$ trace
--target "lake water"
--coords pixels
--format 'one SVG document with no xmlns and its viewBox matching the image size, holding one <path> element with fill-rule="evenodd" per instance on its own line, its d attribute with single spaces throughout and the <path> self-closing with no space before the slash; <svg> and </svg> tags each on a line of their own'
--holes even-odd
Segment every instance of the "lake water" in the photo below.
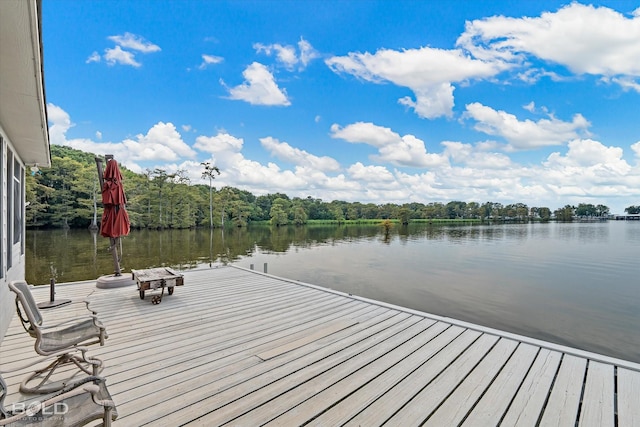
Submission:
<svg viewBox="0 0 640 427">
<path fill-rule="evenodd" d="M 265 263 L 270 274 L 314 284 L 406 307 L 625 359 L 640 362 L 640 269 L 637 262 L 640 251 L 640 221 L 611 221 L 599 223 L 569 223 L 444 226 L 413 224 L 407 227 L 395 226 L 386 234 L 381 226 L 317 226 L 273 228 L 264 226 L 227 230 L 134 231 L 123 239 L 123 271 L 164 265 L 184 269 L 213 264 L 229 263 L 262 271 Z M 27 280 L 34 284 L 47 284 L 52 276 L 59 282 L 90 280 L 113 272 L 108 240 L 86 230 L 27 231 Z"/>
</svg>

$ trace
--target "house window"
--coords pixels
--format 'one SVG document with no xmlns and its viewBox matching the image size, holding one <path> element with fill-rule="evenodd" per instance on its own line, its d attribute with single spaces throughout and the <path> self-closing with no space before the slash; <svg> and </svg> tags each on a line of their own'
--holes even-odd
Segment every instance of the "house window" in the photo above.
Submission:
<svg viewBox="0 0 640 427">
<path fill-rule="evenodd" d="M 5 192 L 3 187 L 2 182 L 4 167 L 4 140 L 0 134 L 0 218 L 3 214 L 4 200 L 4 196 Z M 0 278 L 4 277 L 4 254 L 2 248 L 3 248 L 4 226 L 5 222 L 3 218 L 0 225 Z"/>
<path fill-rule="evenodd" d="M 6 216 L 7 221 L 6 228 L 6 266 L 8 270 L 13 266 L 14 256 L 24 254 L 24 241 L 23 237 L 24 221 L 24 202 L 25 198 L 24 189 L 24 168 L 19 161 L 16 155 L 7 147 L 6 164 L 6 207 L 7 205 Z"/>
<path fill-rule="evenodd" d="M 6 229 L 7 236 L 6 241 L 7 269 L 10 269 L 12 265 L 13 231 L 12 218 L 13 220 L 13 199 L 12 195 L 13 179 L 12 180 L 13 172 L 13 153 L 7 148 L 6 177 L 6 195 L 7 205 L 6 216 L 7 220 Z"/>
<path fill-rule="evenodd" d="M 24 247 L 22 238 L 24 213 L 24 190 L 23 185 L 24 169 L 14 155 L 13 176 L 13 188 L 14 210 L 13 217 L 14 215 L 13 226 L 13 244 L 21 244 L 20 253 L 24 254 Z"/>
</svg>

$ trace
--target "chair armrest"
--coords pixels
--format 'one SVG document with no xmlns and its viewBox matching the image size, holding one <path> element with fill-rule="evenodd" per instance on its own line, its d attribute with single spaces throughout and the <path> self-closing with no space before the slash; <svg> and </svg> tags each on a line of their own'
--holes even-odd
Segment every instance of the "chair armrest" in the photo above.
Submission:
<svg viewBox="0 0 640 427">
<path fill-rule="evenodd" d="M 5 374 L 20 371 L 40 363 L 45 362 L 50 359 L 56 358 L 63 355 L 78 352 L 82 353 L 84 355 L 88 350 L 88 348 L 84 346 L 75 346 L 77 347 L 70 348 L 56 352 L 44 357 L 40 357 L 35 360 L 30 362 L 25 365 L 14 367 L 10 369 L 5 369 L 4 367 L 0 366 L 0 374 Z"/>
<path fill-rule="evenodd" d="M 82 300 L 72 300 L 70 303 L 71 305 L 76 304 L 85 304 L 87 310 L 91 312 L 93 315 L 97 315 L 98 314 L 97 311 L 94 310 L 90 308 L 91 301 L 84 299 Z"/>
<path fill-rule="evenodd" d="M 45 322 L 38 328 L 44 331 L 58 329 L 67 325 L 68 324 L 76 324 L 81 321 L 86 320 L 92 319 L 97 326 L 103 326 L 96 315 L 84 315 L 76 317 L 70 318 L 59 323 L 50 325 Z"/>
</svg>

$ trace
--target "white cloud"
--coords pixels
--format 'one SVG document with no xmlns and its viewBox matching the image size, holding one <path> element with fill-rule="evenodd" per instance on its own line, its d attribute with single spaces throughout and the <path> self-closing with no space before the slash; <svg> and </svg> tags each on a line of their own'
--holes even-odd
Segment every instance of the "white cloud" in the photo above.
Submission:
<svg viewBox="0 0 640 427">
<path fill-rule="evenodd" d="M 144 53 L 148 53 L 160 51 L 160 47 L 150 42 L 146 41 L 143 37 L 127 32 L 122 35 L 109 36 L 108 39 L 113 41 L 119 46 Z"/>
<path fill-rule="evenodd" d="M 306 167 L 321 171 L 336 171 L 340 169 L 339 163 L 333 158 L 326 156 L 319 157 L 302 150 L 293 147 L 285 142 L 281 142 L 274 138 L 270 137 L 260 138 L 261 144 L 266 150 L 279 159 L 293 164 L 297 166 Z"/>
<path fill-rule="evenodd" d="M 201 182 L 202 158 L 195 158 L 193 149 L 210 154 L 210 160 L 222 171 L 214 182 L 216 186 L 234 186 L 257 195 L 281 192 L 293 197 L 317 197 L 327 201 L 336 200 L 357 201 L 365 203 L 446 202 L 453 200 L 508 203 L 523 202 L 531 206 L 546 206 L 554 209 L 565 205 L 587 202 L 598 196 L 597 203 L 609 204 L 608 199 L 637 197 L 637 190 L 640 186 L 640 141 L 630 146 L 637 163 L 632 167 L 623 158 L 623 150 L 591 139 L 573 139 L 538 164 L 523 165 L 497 150 L 501 148 L 491 140 L 472 144 L 453 141 L 442 141 L 442 153 L 427 154 L 423 143 L 413 135 L 402 136 L 390 129 L 368 123 L 355 123 L 346 127 L 332 126 L 332 136 L 350 142 L 365 142 L 378 150 L 377 160 L 387 155 L 388 162 L 400 166 L 392 170 L 381 164 L 365 164 L 360 161 L 342 166 L 334 159 L 317 155 L 271 137 L 261 138 L 261 146 L 276 157 L 276 161 L 264 164 L 245 157 L 243 139 L 222 131 L 212 136 L 198 135 L 192 148 L 185 144 L 173 123 L 158 122 L 145 133 L 117 142 L 104 142 L 87 139 L 67 139 L 67 133 L 74 125 L 68 113 L 54 104 L 48 104 L 51 142 L 98 154 L 113 154 L 118 161 L 134 172 L 142 173 L 147 168 L 161 168 L 170 173 L 185 169 L 193 183 Z M 406 155 L 433 160 L 427 168 L 416 171 L 401 168 Z M 277 164 L 281 160 L 292 163 L 290 169 Z M 402 156 L 395 156 L 384 150 L 402 152 Z"/>
<path fill-rule="evenodd" d="M 633 152 L 634 152 L 636 157 L 640 159 L 640 141 L 637 142 L 631 145 L 631 148 Z"/>
<path fill-rule="evenodd" d="M 288 45 L 284 46 L 280 44 L 270 44 L 266 45 L 261 43 L 255 43 L 253 46 L 257 53 L 263 53 L 269 56 L 275 54 L 277 61 L 284 66 L 287 70 L 292 71 L 298 66 L 299 70 L 301 71 L 308 66 L 311 61 L 319 56 L 318 52 L 315 50 L 309 42 L 301 38 L 297 45 L 298 49 L 296 52 L 296 46 Z"/>
<path fill-rule="evenodd" d="M 142 161 L 176 161 L 182 158 L 192 158 L 196 154 L 183 140 L 172 123 L 157 122 L 145 135 L 140 134 L 133 138 L 127 138 L 120 142 L 99 142 L 83 138 L 76 138 L 68 139 L 66 134 L 69 129 L 74 126 L 68 113 L 58 106 L 50 103 L 47 106 L 50 140 L 52 144 L 67 146 L 84 151 L 97 154 L 113 154 L 124 165 L 136 172 L 142 170 L 137 162 Z"/>
<path fill-rule="evenodd" d="M 464 117 L 474 119 L 477 123 L 473 126 L 477 130 L 486 134 L 500 136 L 506 139 L 511 149 L 532 149 L 547 146 L 560 145 L 578 137 L 580 133 L 586 133 L 590 124 L 581 114 L 575 114 L 571 122 L 565 122 L 557 119 L 551 115 L 547 118 L 536 121 L 529 120 L 519 121 L 515 115 L 502 111 L 498 111 L 478 103 L 467 104 Z"/>
<path fill-rule="evenodd" d="M 102 57 L 95 51 L 87 58 L 86 63 L 99 62 L 104 59 L 107 64 L 111 66 L 118 64 L 131 66 L 137 68 L 141 67 L 142 64 L 136 60 L 136 53 L 148 53 L 157 52 L 161 50 L 159 46 L 147 41 L 143 37 L 127 32 L 122 35 L 110 36 L 107 38 L 117 44 L 112 48 L 106 48 Z"/>
<path fill-rule="evenodd" d="M 458 38 L 457 45 L 465 49 L 478 58 L 492 59 L 496 58 L 517 62 L 524 62 L 532 56 L 539 58 L 550 63 L 563 65 L 574 73 L 610 76 L 640 77 L 640 15 L 629 18 L 609 8 L 584 5 L 575 2 L 554 12 L 547 12 L 538 17 L 513 18 L 498 16 L 467 22 L 465 32 Z M 629 79 L 621 79 L 623 83 Z M 630 85 L 636 90 L 636 86 Z"/>
<path fill-rule="evenodd" d="M 68 113 L 58 106 L 48 102 L 47 107 L 47 115 L 49 123 L 49 138 L 51 143 L 57 145 L 65 145 L 66 137 L 66 133 L 70 128 L 74 126 Z"/>
<path fill-rule="evenodd" d="M 444 141 L 441 143 L 445 148 L 445 152 L 454 163 L 461 164 L 467 167 L 482 169 L 503 169 L 512 167 L 513 165 L 510 158 L 503 153 L 487 152 L 483 150 L 482 145 L 474 147 L 470 144 L 464 144 L 460 142 Z"/>
<path fill-rule="evenodd" d="M 99 62 L 101 61 L 101 57 L 99 53 L 96 51 L 94 51 L 87 59 L 85 62 L 88 63 L 95 62 Z"/>
<path fill-rule="evenodd" d="M 140 134 L 136 136 L 136 140 L 127 139 L 123 143 L 132 151 L 135 160 L 141 160 L 154 159 L 170 161 L 174 161 L 181 157 L 195 157 L 195 152 L 183 141 L 181 136 L 174 125 L 171 123 L 158 122 L 144 135 Z"/>
<path fill-rule="evenodd" d="M 262 64 L 255 62 L 246 68 L 243 74 L 245 81 L 243 84 L 229 89 L 230 99 L 245 101 L 253 105 L 288 106 L 292 104 L 287 97 L 285 89 L 280 89 L 276 83 L 273 74 Z"/>
<path fill-rule="evenodd" d="M 198 67 L 198 69 L 202 70 L 206 69 L 209 65 L 213 65 L 218 64 L 224 61 L 224 58 L 217 56 L 212 55 L 202 54 L 202 62 Z"/>
<path fill-rule="evenodd" d="M 358 181 L 369 183 L 384 183 L 395 182 L 395 179 L 393 175 L 386 167 L 370 165 L 371 166 L 366 166 L 360 162 L 357 162 L 348 168 L 348 172 L 350 177 Z"/>
<path fill-rule="evenodd" d="M 299 58 L 300 62 L 305 69 L 311 61 L 319 57 L 319 53 L 315 50 L 309 42 L 301 38 L 298 44 L 298 48 L 300 53 Z"/>
<path fill-rule="evenodd" d="M 556 167 L 564 172 L 573 169 L 583 171 L 605 170 L 613 174 L 618 174 L 623 175 L 629 172 L 631 168 L 623 158 L 623 150 L 619 147 L 606 147 L 600 142 L 589 139 L 577 139 L 568 143 L 568 153 L 564 156 L 557 152 L 553 153 L 549 156 L 544 164 L 545 166 Z"/>
<path fill-rule="evenodd" d="M 295 50 L 294 46 L 284 46 L 277 44 L 265 45 L 261 43 L 255 43 L 254 48 L 258 54 L 262 52 L 268 55 L 275 53 L 277 60 L 285 66 L 285 68 L 292 70 L 298 61 Z"/>
<path fill-rule="evenodd" d="M 113 48 L 109 48 L 105 49 L 104 58 L 108 65 L 112 66 L 116 64 L 127 65 L 137 68 L 143 65 L 135 60 L 135 55 L 131 52 L 122 50 L 120 46 L 117 46 Z"/>
<path fill-rule="evenodd" d="M 447 50 L 425 47 L 418 49 L 408 49 L 401 51 L 382 49 L 373 54 L 367 53 L 350 53 L 346 56 L 329 58 L 325 62 L 333 71 L 351 74 L 364 80 L 376 83 L 390 82 L 414 91 L 415 99 L 408 97 L 401 98 L 399 102 L 414 109 L 420 117 L 432 119 L 442 116 L 452 116 L 454 83 L 466 82 L 472 79 L 484 79 L 492 77 L 511 65 L 495 60 L 488 62 L 474 59 L 457 50 Z"/>
<path fill-rule="evenodd" d="M 428 154 L 423 141 L 412 135 L 401 136 L 390 129 L 376 125 L 372 123 L 357 122 L 353 124 L 348 125 L 343 128 L 336 124 L 331 126 L 331 138 L 339 138 L 354 143 L 364 143 L 378 148 L 378 155 L 371 157 L 375 160 L 382 162 L 388 162 L 397 166 L 420 167 L 432 167 L 439 166 L 447 162 L 447 158 L 437 154 Z"/>
<path fill-rule="evenodd" d="M 227 151 L 230 152 L 240 152 L 243 146 L 244 142 L 242 138 L 237 138 L 227 133 L 219 133 L 215 136 L 210 137 L 204 136 L 198 136 L 194 145 L 195 148 L 201 151 L 212 153 L 218 153 Z"/>
</svg>

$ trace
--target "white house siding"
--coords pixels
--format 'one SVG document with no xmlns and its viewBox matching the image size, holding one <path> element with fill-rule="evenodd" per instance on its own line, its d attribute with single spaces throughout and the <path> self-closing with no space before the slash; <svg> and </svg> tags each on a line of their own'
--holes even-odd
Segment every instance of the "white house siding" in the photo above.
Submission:
<svg viewBox="0 0 640 427">
<path fill-rule="evenodd" d="M 29 166 L 50 167 L 50 160 L 48 127 L 44 81 L 41 26 L 41 0 L 0 0 L 0 207 L 2 222 L 0 229 L 0 343 L 15 312 L 14 295 L 8 290 L 8 283 L 13 280 L 20 280 L 25 278 L 25 199 L 25 171 Z"/>
</svg>

